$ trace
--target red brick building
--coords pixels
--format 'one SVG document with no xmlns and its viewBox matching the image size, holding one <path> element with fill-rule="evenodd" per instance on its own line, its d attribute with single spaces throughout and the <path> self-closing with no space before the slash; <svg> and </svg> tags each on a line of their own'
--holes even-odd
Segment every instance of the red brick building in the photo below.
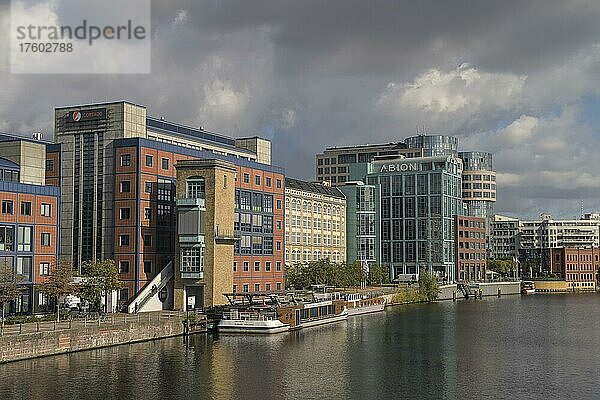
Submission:
<svg viewBox="0 0 600 400">
<path fill-rule="evenodd" d="M 455 228 L 456 279 L 460 281 L 481 281 L 485 280 L 486 274 L 486 244 L 485 233 L 486 231 L 484 218 L 461 216 L 455 216 Z"/>
<path fill-rule="evenodd" d="M 44 185 L 45 143 L 8 135 L 0 135 L 0 265 L 12 267 L 23 292 L 17 298 L 5 306 L 8 313 L 27 313 L 48 311 L 49 299 L 39 291 L 37 285 L 44 282 L 57 258 L 59 245 L 58 227 L 60 220 L 60 188 Z"/>
<path fill-rule="evenodd" d="M 549 249 L 550 253 L 550 272 L 557 275 L 557 277 L 567 281 L 569 286 L 578 290 L 595 290 L 597 283 L 597 275 L 600 268 L 600 248 L 596 247 L 586 248 L 573 248 L 564 247 Z"/>
</svg>

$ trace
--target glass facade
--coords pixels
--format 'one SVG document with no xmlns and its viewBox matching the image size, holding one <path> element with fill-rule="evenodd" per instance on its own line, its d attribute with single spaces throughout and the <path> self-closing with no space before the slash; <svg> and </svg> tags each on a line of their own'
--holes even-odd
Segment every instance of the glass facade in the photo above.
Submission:
<svg viewBox="0 0 600 400">
<path fill-rule="evenodd" d="M 367 183 L 379 186 L 381 195 L 379 211 L 381 256 L 379 262 L 390 266 L 393 277 L 403 274 L 417 274 L 425 268 L 437 274 L 442 280 L 453 281 L 455 273 L 454 227 L 453 216 L 463 214 L 461 187 L 461 163 L 459 159 L 451 157 L 429 157 L 414 159 L 401 159 L 372 162 L 368 165 Z"/>
<path fill-rule="evenodd" d="M 273 208 L 273 194 L 246 190 L 236 189 L 235 194 L 234 230 L 236 238 L 234 245 L 234 255 L 273 255 L 273 245 L 274 241 L 273 230 L 274 211 Z"/>
<path fill-rule="evenodd" d="M 456 156 L 458 153 L 458 139 L 457 137 L 441 135 L 419 135 L 406 138 L 404 142 L 408 148 L 419 148 L 423 149 L 423 156 L 427 157 L 432 156 L 450 156 L 448 155 Z"/>
</svg>

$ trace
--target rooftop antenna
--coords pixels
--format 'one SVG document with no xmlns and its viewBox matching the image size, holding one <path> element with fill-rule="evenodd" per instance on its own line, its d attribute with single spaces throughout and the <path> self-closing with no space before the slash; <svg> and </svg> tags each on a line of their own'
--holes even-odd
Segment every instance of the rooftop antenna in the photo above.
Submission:
<svg viewBox="0 0 600 400">
<path fill-rule="evenodd" d="M 581 212 L 580 219 L 583 219 L 584 215 L 584 201 L 585 200 L 581 199 Z"/>
</svg>

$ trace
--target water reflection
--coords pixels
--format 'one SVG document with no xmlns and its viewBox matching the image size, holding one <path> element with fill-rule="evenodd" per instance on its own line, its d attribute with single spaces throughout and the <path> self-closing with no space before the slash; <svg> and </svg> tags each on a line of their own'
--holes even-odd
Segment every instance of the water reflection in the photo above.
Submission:
<svg viewBox="0 0 600 400">
<path fill-rule="evenodd" d="M 481 300 L 395 307 L 382 314 L 353 317 L 343 323 L 272 336 L 192 336 L 186 343 L 181 337 L 0 365 L 0 399 L 24 398 L 37 399 L 296 399 L 348 398 L 353 399 L 389 398 L 411 399 L 558 398 L 595 398 L 600 376 L 600 357 L 596 351 L 600 344 L 600 295 L 574 295 L 489 298 Z"/>
</svg>

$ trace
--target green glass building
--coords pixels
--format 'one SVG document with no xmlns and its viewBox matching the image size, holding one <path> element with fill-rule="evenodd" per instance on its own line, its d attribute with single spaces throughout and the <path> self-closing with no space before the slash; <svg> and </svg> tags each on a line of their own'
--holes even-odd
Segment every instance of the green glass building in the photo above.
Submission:
<svg viewBox="0 0 600 400">
<path fill-rule="evenodd" d="M 393 278 L 406 274 L 416 274 L 425 269 L 437 274 L 442 281 L 455 281 L 455 239 L 453 217 L 464 213 L 462 202 L 461 183 L 462 161 L 453 155 L 414 158 L 376 159 L 368 163 L 353 165 L 351 169 L 351 180 L 361 180 L 368 186 L 374 186 L 377 195 L 374 220 L 376 224 L 374 245 L 375 262 L 390 267 L 390 273 Z M 349 249 L 353 234 L 349 229 L 347 235 Z M 356 228 L 359 233 L 365 230 L 359 221 Z M 352 217 L 348 212 L 348 221 Z"/>
</svg>

